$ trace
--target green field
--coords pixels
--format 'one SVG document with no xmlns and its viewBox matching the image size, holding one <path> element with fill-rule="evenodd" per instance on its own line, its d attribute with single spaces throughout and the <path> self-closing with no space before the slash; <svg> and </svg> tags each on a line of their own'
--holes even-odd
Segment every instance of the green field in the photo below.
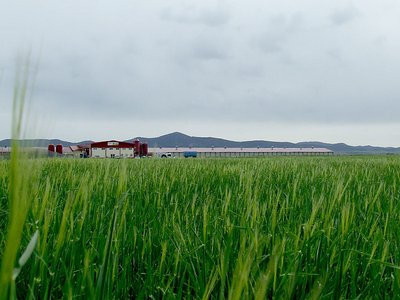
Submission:
<svg viewBox="0 0 400 300">
<path fill-rule="evenodd" d="M 279 157 L 260 159 L 194 159 L 88 160 L 56 159 L 0 161 L 0 256 L 2 260 L 0 298 L 12 297 L 37 299 L 60 298 L 103 298 L 110 299 L 143 298 L 266 299 L 315 299 L 394 298 L 400 294 L 400 158 L 394 157 Z M 19 266 L 18 260 L 37 229 L 39 236 L 32 255 L 23 257 L 19 275 L 12 281 L 12 269 Z"/>
</svg>

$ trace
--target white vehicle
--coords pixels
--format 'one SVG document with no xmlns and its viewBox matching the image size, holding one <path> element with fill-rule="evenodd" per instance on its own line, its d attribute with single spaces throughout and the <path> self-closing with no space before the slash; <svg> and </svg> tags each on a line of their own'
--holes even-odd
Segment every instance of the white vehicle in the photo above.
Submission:
<svg viewBox="0 0 400 300">
<path fill-rule="evenodd" d="M 172 153 L 168 152 L 163 152 L 161 153 L 157 153 L 157 157 L 164 158 L 173 158 Z"/>
</svg>

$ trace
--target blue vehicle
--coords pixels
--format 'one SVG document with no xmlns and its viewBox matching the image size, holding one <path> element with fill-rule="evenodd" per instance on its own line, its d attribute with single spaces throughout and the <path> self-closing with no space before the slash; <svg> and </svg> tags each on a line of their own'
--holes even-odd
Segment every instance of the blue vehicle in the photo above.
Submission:
<svg viewBox="0 0 400 300">
<path fill-rule="evenodd" d="M 183 154 L 185 158 L 189 158 L 191 157 L 196 158 L 198 153 L 196 152 L 198 151 L 185 151 Z"/>
</svg>

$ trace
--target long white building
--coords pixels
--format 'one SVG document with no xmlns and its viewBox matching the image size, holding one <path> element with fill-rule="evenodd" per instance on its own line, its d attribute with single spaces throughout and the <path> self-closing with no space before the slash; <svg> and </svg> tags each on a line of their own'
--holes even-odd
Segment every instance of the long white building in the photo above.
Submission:
<svg viewBox="0 0 400 300">
<path fill-rule="evenodd" d="M 259 147 L 255 148 L 235 148 L 219 147 L 205 148 L 183 147 L 175 147 L 171 148 L 159 147 L 157 148 L 149 148 L 149 152 L 150 152 L 159 156 L 162 156 L 162 154 L 170 153 L 174 157 L 184 157 L 184 154 L 190 152 L 197 152 L 197 157 L 258 157 L 276 155 L 333 155 L 333 151 L 325 148 L 273 148 L 275 147 L 267 148 L 263 148 Z"/>
</svg>

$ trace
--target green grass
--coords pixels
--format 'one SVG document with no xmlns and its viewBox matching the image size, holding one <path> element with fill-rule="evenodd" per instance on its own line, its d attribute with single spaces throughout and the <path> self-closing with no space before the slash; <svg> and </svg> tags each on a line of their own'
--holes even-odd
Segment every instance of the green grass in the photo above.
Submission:
<svg viewBox="0 0 400 300">
<path fill-rule="evenodd" d="M 18 298 L 44 299 L 51 298 L 191 298 L 235 299 L 248 298 L 303 299 L 374 298 L 395 297 L 400 294 L 400 221 L 400 157 L 275 157 L 262 159 L 122 160 L 20 159 L 21 168 L 15 168 L 10 161 L 0 161 L 0 257 L 4 257 L 5 250 L 12 240 L 7 238 L 6 232 L 12 218 L 16 200 L 26 204 L 26 218 L 17 218 L 22 231 L 22 238 L 14 257 L 13 267 L 17 266 L 17 258 L 21 256 L 36 230 L 40 232 L 37 247 L 15 280 L 15 292 Z M 10 278 L 2 268 L 2 277 Z"/>
</svg>

